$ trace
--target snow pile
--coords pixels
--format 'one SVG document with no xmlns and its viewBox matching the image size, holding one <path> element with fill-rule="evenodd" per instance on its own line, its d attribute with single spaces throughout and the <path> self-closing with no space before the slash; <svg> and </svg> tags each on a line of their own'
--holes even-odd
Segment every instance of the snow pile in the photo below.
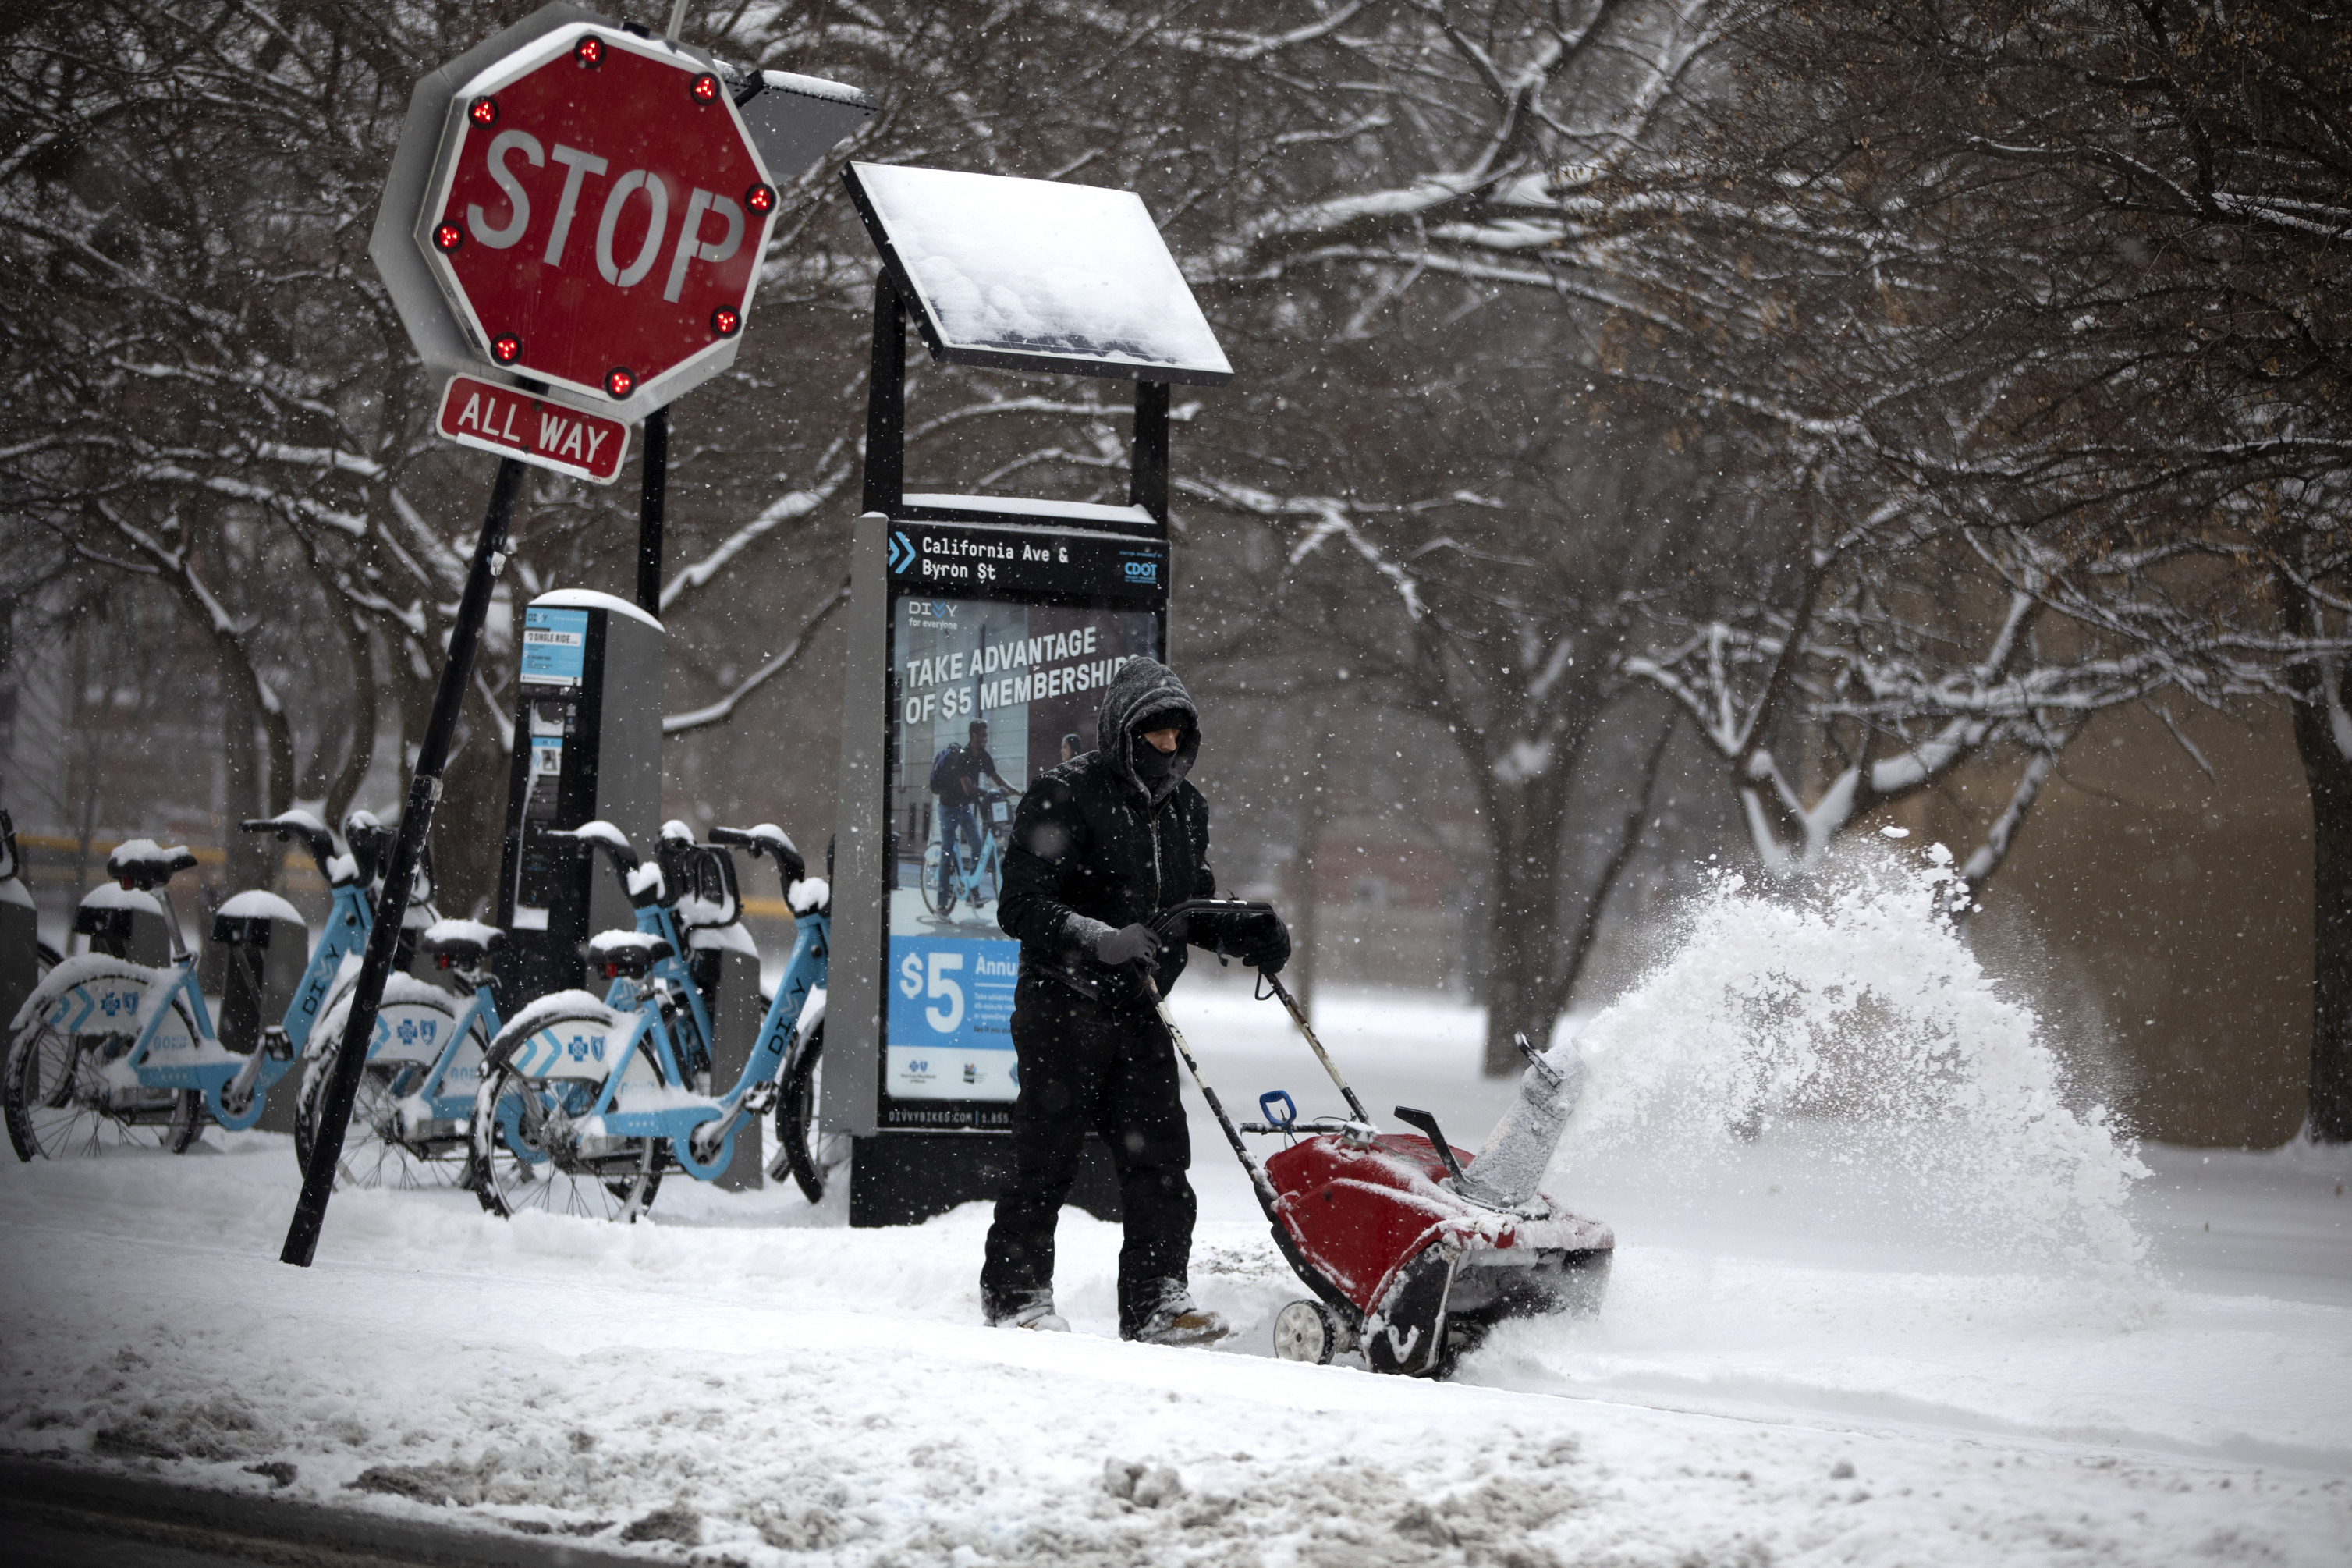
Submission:
<svg viewBox="0 0 2352 1568">
<path fill-rule="evenodd" d="M 1927 1243 L 1955 1260 L 2002 1268 L 2063 1266 L 2126 1278 L 2145 1251 L 2123 1206 L 2146 1168 L 2104 1107 L 2072 1108 L 2065 1070 L 2048 1047 L 2036 1012 L 1987 976 L 1954 923 L 1968 893 L 1939 845 L 1923 864 L 1858 864 L 1800 894 L 1767 893 L 1724 871 L 1685 914 L 1676 948 L 1634 991 L 1593 1019 L 1578 1038 L 1591 1067 L 1592 1085 L 1566 1136 L 1550 1190 L 1559 1196 L 1634 1163 L 1696 1205 L 1754 1173 L 1758 1146 L 1774 1146 L 1776 1182 L 1796 1181 L 1823 1223 Z"/>
</svg>

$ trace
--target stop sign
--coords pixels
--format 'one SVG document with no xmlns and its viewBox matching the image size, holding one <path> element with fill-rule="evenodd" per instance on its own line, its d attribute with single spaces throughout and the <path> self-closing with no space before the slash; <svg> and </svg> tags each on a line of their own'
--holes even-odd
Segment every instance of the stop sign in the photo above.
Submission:
<svg viewBox="0 0 2352 1568">
<path fill-rule="evenodd" d="M 453 98 L 415 237 L 478 353 L 508 372 L 639 411 L 660 405 L 732 360 L 778 205 L 769 176 L 724 82 L 696 57 L 603 25 L 573 23 L 543 35 L 469 79 Z"/>
</svg>

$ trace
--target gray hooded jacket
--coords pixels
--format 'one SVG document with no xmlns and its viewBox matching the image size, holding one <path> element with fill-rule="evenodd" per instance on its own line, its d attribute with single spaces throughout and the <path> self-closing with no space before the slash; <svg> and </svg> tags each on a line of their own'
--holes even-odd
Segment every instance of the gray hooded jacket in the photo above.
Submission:
<svg viewBox="0 0 2352 1568">
<path fill-rule="evenodd" d="M 1207 860 L 1208 811 L 1205 799 L 1186 777 L 1200 750 L 1197 710 L 1172 669 L 1139 657 L 1123 665 L 1106 689 L 1098 714 L 1097 749 L 1039 775 L 1024 797 L 1013 827 L 999 914 L 1001 927 L 1022 942 L 1023 973 L 1045 973 L 1088 995 L 1122 1005 L 1140 1000 L 1087 950 L 1091 933 L 1140 921 L 1189 898 L 1213 896 L 1215 881 Z M 1135 734 L 1140 721 L 1170 711 L 1177 715 L 1181 736 L 1176 752 L 1162 763 L 1155 752 L 1139 774 Z M 1157 981 L 1164 993 L 1184 968 L 1186 954 L 1180 935 L 1158 965 Z"/>
</svg>

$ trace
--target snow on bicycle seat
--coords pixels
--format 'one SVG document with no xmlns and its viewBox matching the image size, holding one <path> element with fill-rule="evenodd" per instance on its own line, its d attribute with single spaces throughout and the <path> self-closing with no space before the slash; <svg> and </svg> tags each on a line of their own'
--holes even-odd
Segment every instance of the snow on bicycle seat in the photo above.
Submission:
<svg viewBox="0 0 2352 1568">
<path fill-rule="evenodd" d="M 425 951 L 439 959 L 439 967 L 477 968 L 505 944 L 505 932 L 499 928 L 470 920 L 446 918 L 435 921 L 423 931 L 420 941 Z"/>
<path fill-rule="evenodd" d="M 597 933 L 582 949 L 583 959 L 607 980 L 619 977 L 642 978 L 655 963 L 674 956 L 675 951 L 667 940 L 648 933 L 633 931 L 613 930 Z"/>
<path fill-rule="evenodd" d="M 148 892 L 164 885 L 178 872 L 193 868 L 198 864 L 196 857 L 185 846 L 162 847 L 148 837 L 121 842 L 108 857 L 108 876 L 121 887 Z"/>
</svg>

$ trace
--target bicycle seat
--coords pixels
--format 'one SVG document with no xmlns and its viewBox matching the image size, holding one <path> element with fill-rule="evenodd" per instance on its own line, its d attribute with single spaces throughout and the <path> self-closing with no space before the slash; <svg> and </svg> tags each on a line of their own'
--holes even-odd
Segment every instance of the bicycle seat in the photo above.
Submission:
<svg viewBox="0 0 2352 1568">
<path fill-rule="evenodd" d="M 121 842 L 108 857 L 108 875 L 124 889 L 150 891 L 163 886 L 178 872 L 193 868 L 198 864 L 197 858 L 185 846 L 162 847 L 147 837 Z"/>
<path fill-rule="evenodd" d="M 600 932 L 582 947 L 582 957 L 605 979 L 644 977 L 655 963 L 676 955 L 668 941 L 650 934 L 631 931 L 613 930 Z"/>
<path fill-rule="evenodd" d="M 498 927 L 463 919 L 442 919 L 429 925 L 419 939 L 425 951 L 436 958 L 437 968 L 470 970 L 485 967 L 491 955 L 505 945 L 505 932 Z"/>
</svg>

